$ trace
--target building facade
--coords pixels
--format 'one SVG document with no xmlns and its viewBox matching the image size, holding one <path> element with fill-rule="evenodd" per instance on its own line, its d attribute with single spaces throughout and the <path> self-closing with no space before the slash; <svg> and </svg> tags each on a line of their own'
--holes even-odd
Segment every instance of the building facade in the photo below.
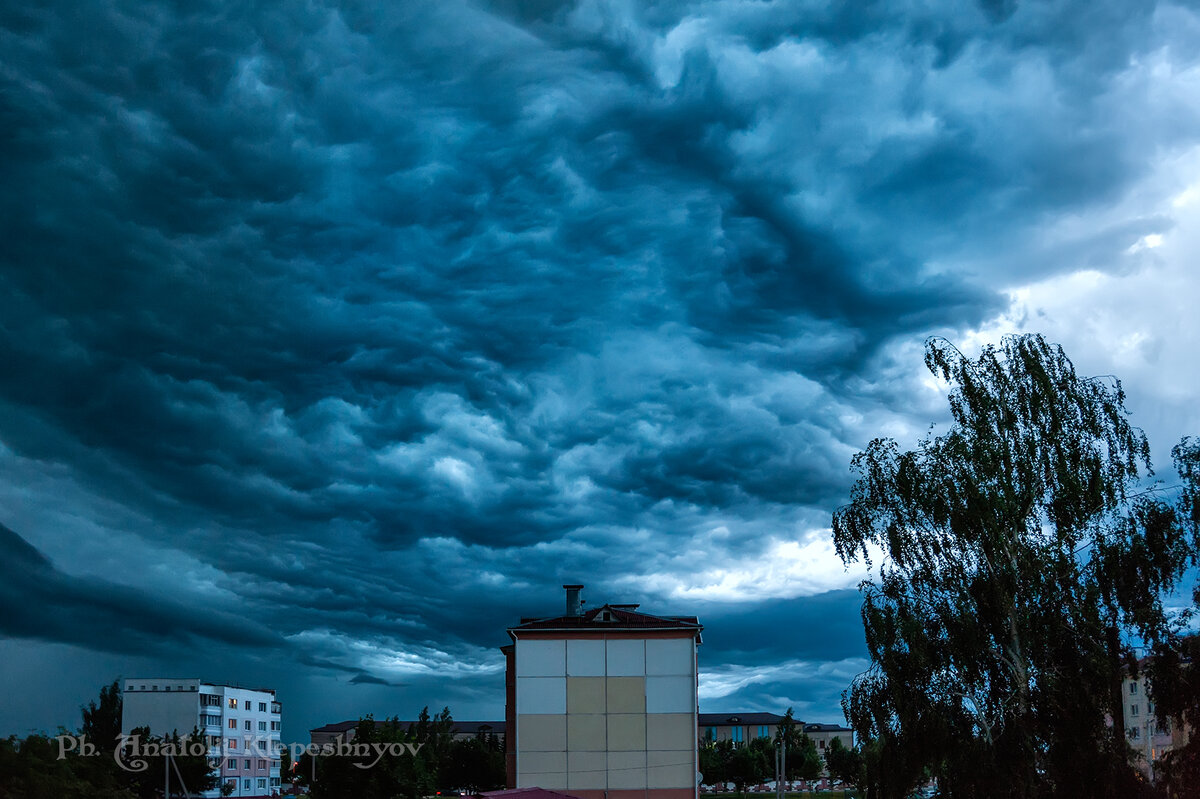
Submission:
<svg viewBox="0 0 1200 799">
<path fill-rule="evenodd" d="M 201 795 L 208 797 L 222 796 L 221 785 L 230 785 L 233 797 L 267 797 L 280 792 L 280 767 L 281 705 L 272 689 L 252 689 L 209 683 L 196 679 L 161 678 L 131 678 L 123 680 L 122 732 L 127 735 L 135 728 L 148 726 L 152 735 L 188 734 L 198 728 L 207 743 L 210 764 L 219 775 L 218 788 Z"/>
<path fill-rule="evenodd" d="M 583 586 L 568 585 L 565 615 L 526 620 L 507 630 L 512 643 L 502 649 L 506 656 L 506 746 L 509 788 L 540 788 L 565 791 L 582 799 L 694 799 L 697 795 L 697 653 L 702 627 L 695 617 L 657 616 L 638 612 L 638 605 L 607 605 L 584 612 L 580 595 Z"/>
<path fill-rule="evenodd" d="M 1155 761 L 1174 748 L 1185 746 L 1188 741 L 1188 730 L 1181 725 L 1173 725 L 1169 719 L 1156 717 L 1154 704 L 1149 696 L 1149 683 L 1144 673 L 1135 678 L 1127 674 L 1122 681 L 1123 715 L 1125 733 L 1131 747 L 1139 756 L 1137 764 L 1150 780 L 1154 780 Z"/>
</svg>

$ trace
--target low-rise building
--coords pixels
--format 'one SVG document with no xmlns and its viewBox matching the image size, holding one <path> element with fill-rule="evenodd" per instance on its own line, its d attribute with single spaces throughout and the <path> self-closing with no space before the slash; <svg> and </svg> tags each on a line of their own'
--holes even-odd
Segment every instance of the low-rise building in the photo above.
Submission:
<svg viewBox="0 0 1200 799">
<path fill-rule="evenodd" d="M 451 729 L 451 737 L 456 740 L 471 739 L 480 735 L 493 736 L 502 743 L 505 738 L 506 726 L 504 721 L 453 721 Z M 310 730 L 310 742 L 315 745 L 322 745 L 326 743 L 352 742 L 355 738 L 360 720 L 349 720 L 326 725 Z M 418 722 L 405 720 L 397 722 L 403 728 L 413 728 Z M 381 722 L 387 719 L 376 719 Z"/>
</svg>

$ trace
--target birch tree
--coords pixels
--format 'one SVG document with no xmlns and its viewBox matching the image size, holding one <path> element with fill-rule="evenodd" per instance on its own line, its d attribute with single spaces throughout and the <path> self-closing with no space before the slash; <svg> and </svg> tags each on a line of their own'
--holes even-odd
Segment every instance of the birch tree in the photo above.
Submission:
<svg viewBox="0 0 1200 799">
<path fill-rule="evenodd" d="M 893 440 L 877 439 L 851 461 L 858 476 L 849 503 L 833 515 L 834 546 L 845 563 L 865 559 L 878 577 L 864 582 L 862 612 L 871 664 L 843 697 L 848 716 L 860 736 L 885 742 L 881 759 L 929 769 L 950 796 L 1136 796 L 1146 788 L 1130 765 L 1121 712 L 1121 671 L 1135 664 L 1133 641 L 1159 640 L 1169 623 L 1160 598 L 1177 584 L 1194 549 L 1159 513 L 1164 504 L 1143 481 L 1153 474 L 1147 438 L 1129 422 L 1122 385 L 1115 377 L 1081 378 L 1061 348 L 1036 335 L 1007 337 L 972 360 L 941 338 L 927 341 L 925 363 L 949 388 L 950 425 L 944 433 L 923 436 L 914 450 L 902 452 Z"/>
</svg>

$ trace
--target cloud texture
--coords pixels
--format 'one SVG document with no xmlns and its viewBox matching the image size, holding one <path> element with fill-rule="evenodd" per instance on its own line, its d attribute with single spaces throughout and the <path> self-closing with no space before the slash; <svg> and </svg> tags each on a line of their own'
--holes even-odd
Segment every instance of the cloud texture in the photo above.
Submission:
<svg viewBox="0 0 1200 799">
<path fill-rule="evenodd" d="M 1065 345 L 1083 371 L 1121 374 L 1161 461 L 1178 435 L 1199 432 L 1194 361 L 1197 233 L 1200 19 L 1189 4 L 1109 2 L 632 2 L 628 1 L 108 3 L 24 3 L 0 11 L 0 521 L 6 636 L 128 655 L 131 670 L 173 667 L 163 648 L 192 647 L 189 671 L 228 680 L 276 679 L 295 692 L 294 730 L 365 712 L 412 714 L 426 701 L 478 716 L 501 713 L 498 646 L 516 617 L 557 611 L 559 582 L 587 582 L 592 600 L 643 601 L 650 612 L 699 613 L 708 626 L 706 709 L 796 709 L 812 721 L 838 720 L 837 698 L 863 653 L 853 573 L 833 557 L 826 528 L 849 488 L 848 458 L 878 434 L 910 440 L 945 413 L 942 393 L 920 370 L 923 337 L 942 333 L 968 345 L 1037 329 Z M 334 698 L 309 700 L 317 682 Z"/>
</svg>

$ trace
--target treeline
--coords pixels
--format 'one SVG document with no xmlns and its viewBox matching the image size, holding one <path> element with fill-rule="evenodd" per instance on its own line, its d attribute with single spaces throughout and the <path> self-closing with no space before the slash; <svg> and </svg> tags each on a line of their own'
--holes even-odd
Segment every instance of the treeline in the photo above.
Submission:
<svg viewBox="0 0 1200 799">
<path fill-rule="evenodd" d="M 14 736 L 0 740 L 0 799 L 62 799 L 66 797 L 86 797 L 90 799 L 152 799 L 162 794 L 167 759 L 163 757 L 123 757 L 124 769 L 114 755 L 121 729 L 121 699 L 118 682 L 102 688 L 100 699 L 83 708 L 81 728 L 73 732 L 61 728 L 58 737 L 34 734 L 21 739 Z M 194 794 L 217 787 L 217 779 L 204 755 L 172 756 L 171 783 L 177 790 L 179 775 L 190 792 Z M 186 748 L 178 735 L 157 738 L 148 727 L 131 730 L 131 735 L 138 735 L 142 751 L 170 746 L 176 752 Z M 199 731 L 195 731 L 193 739 L 200 740 Z M 79 745 L 85 741 L 90 749 Z"/>
<path fill-rule="evenodd" d="M 346 755 L 304 754 L 298 760 L 292 773 L 298 784 L 309 787 L 313 799 L 391 799 L 398 796 L 409 799 L 460 790 L 472 793 L 504 787 L 505 761 L 502 741 L 493 734 L 479 734 L 469 739 L 454 739 L 452 715 L 447 707 L 433 718 L 425 707 L 415 723 L 402 723 L 396 718 L 378 721 L 369 716 L 360 721 L 352 742 L 363 754 Z"/>
<path fill-rule="evenodd" d="M 742 794 L 749 785 L 776 779 L 776 748 L 786 743 L 786 780 L 815 780 L 821 777 L 824 764 L 813 740 L 793 721 L 793 708 L 788 708 L 773 737 L 761 737 L 739 745 L 731 740 L 702 742 L 699 753 L 699 765 L 703 782 L 708 785 L 733 783 Z"/>
</svg>

